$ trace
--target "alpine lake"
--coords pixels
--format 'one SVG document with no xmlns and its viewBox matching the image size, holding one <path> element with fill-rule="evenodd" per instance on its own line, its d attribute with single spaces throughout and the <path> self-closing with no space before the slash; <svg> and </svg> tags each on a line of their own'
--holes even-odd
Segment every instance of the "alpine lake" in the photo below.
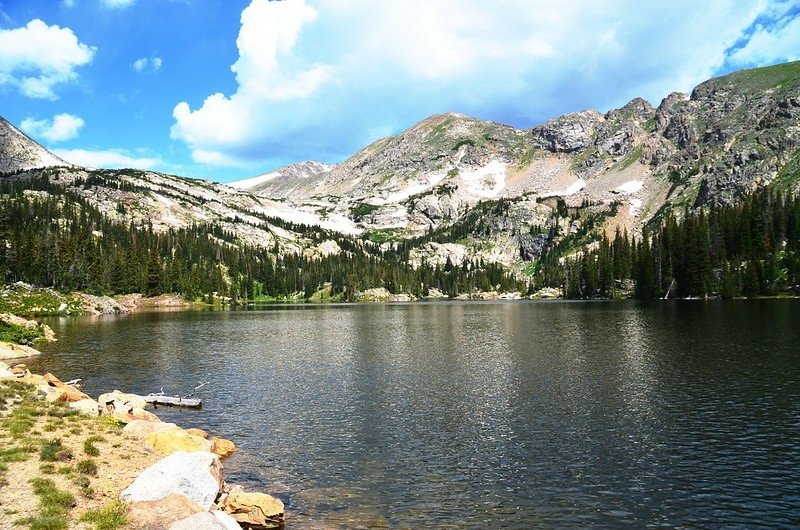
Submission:
<svg viewBox="0 0 800 530">
<path fill-rule="evenodd" d="M 197 426 L 234 441 L 240 449 L 224 463 L 228 480 L 277 495 L 287 504 L 287 528 L 800 528 L 800 300 L 661 301 L 648 306 L 634 302 L 451 302 L 392 304 L 267 306 L 252 310 L 157 312 L 121 316 L 48 319 L 60 340 L 41 348 L 45 354 L 28 364 L 35 373 L 52 372 L 64 380 L 82 378 L 85 391 L 94 396 L 115 389 L 136 393 L 187 394 L 202 381 L 202 411 L 158 408 L 156 414 L 185 427 Z"/>
</svg>

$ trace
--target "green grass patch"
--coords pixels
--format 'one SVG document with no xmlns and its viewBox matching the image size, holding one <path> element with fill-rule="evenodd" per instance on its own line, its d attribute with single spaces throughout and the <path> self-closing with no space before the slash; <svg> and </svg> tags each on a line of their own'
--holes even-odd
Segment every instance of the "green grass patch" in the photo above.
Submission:
<svg viewBox="0 0 800 530">
<path fill-rule="evenodd" d="M 42 445 L 39 452 L 40 460 L 44 462 L 55 462 L 67 456 L 61 453 L 66 450 L 65 449 L 60 439 L 52 439 L 44 442 Z"/>
<path fill-rule="evenodd" d="M 95 435 L 91 436 L 84 441 L 84 453 L 90 456 L 94 456 L 95 457 L 100 455 L 100 450 L 94 443 L 106 441 L 103 437 Z"/>
<path fill-rule="evenodd" d="M 51 479 L 34 478 L 29 481 L 33 485 L 34 493 L 39 497 L 40 505 L 40 513 L 35 516 L 18 520 L 17 524 L 26 525 L 32 530 L 63 530 L 69 527 L 68 512 L 75 504 L 75 498 L 71 493 L 57 488 Z"/>
<path fill-rule="evenodd" d="M 380 208 L 380 206 L 366 203 L 359 203 L 359 204 L 351 208 L 351 214 L 354 219 L 360 219 L 374 212 Z"/>
<path fill-rule="evenodd" d="M 76 471 L 84 475 L 93 476 L 97 476 L 98 471 L 96 462 L 91 459 L 85 459 L 78 462 L 75 467 Z"/>
<path fill-rule="evenodd" d="M 1 450 L 0 451 L 0 463 L 4 463 L 17 462 L 27 461 L 30 457 L 30 452 L 27 448 L 23 447 L 13 447 Z"/>
<path fill-rule="evenodd" d="M 119 500 L 115 500 L 110 503 L 98 509 L 88 511 L 81 517 L 81 521 L 93 524 L 95 530 L 115 530 L 125 526 L 130 522 L 127 516 L 127 504 Z"/>
<path fill-rule="evenodd" d="M 31 344 L 44 338 L 43 332 L 38 328 L 31 328 L 24 326 L 17 325 L 4 322 L 0 322 L 0 341 L 18 344 Z"/>
</svg>

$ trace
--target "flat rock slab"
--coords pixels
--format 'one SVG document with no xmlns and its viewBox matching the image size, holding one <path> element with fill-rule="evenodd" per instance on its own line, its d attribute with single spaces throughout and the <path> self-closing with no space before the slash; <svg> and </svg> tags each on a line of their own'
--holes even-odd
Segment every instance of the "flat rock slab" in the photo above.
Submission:
<svg viewBox="0 0 800 530">
<path fill-rule="evenodd" d="M 206 511 L 210 509 L 222 486 L 224 477 L 222 467 L 217 456 L 207 451 L 187 452 L 179 451 L 161 460 L 140 474 L 134 482 L 119 495 L 121 499 L 128 502 L 152 501 L 161 499 L 171 494 L 184 495 Z"/>
<path fill-rule="evenodd" d="M 196 514 L 205 513 L 198 505 L 183 495 L 179 494 L 171 494 L 157 500 L 131 502 L 127 514 L 130 521 L 130 526 L 139 530 L 162 530 L 170 527 L 174 522 L 184 520 Z"/>
</svg>

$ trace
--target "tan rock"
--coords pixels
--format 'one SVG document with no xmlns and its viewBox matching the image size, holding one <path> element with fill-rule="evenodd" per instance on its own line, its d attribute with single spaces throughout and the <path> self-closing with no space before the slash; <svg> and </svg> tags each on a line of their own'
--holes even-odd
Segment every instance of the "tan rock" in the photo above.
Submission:
<svg viewBox="0 0 800 530">
<path fill-rule="evenodd" d="M 253 528 L 281 528 L 284 522 L 284 505 L 282 501 L 264 493 L 252 493 L 246 492 L 239 486 L 233 486 L 226 496 L 221 507 L 223 511 L 229 514 L 239 523 Z"/>
<path fill-rule="evenodd" d="M 140 439 L 144 440 L 154 432 L 171 429 L 180 429 L 177 425 L 173 423 L 155 422 L 142 419 L 134 419 L 127 423 L 123 429 L 123 436 L 129 438 Z"/>
<path fill-rule="evenodd" d="M 182 494 L 173 493 L 158 500 L 133 502 L 129 506 L 128 516 L 130 520 L 130 527 L 139 530 L 163 530 L 176 522 L 190 517 L 195 514 L 204 512 L 204 510 L 194 502 Z"/>
<path fill-rule="evenodd" d="M 211 452 L 213 443 L 199 436 L 193 435 L 182 429 L 170 429 L 154 432 L 148 436 L 146 441 L 147 445 L 160 454 L 165 456 L 170 455 L 178 451 L 194 452 L 199 451 L 206 451 Z"/>
<path fill-rule="evenodd" d="M 0 359 L 13 359 L 37 356 L 41 354 L 41 352 L 31 347 L 18 344 L 0 341 Z"/>
<path fill-rule="evenodd" d="M 16 378 L 17 376 L 7 364 L 0 362 L 0 379 L 5 378 Z"/>
<path fill-rule="evenodd" d="M 47 393 L 46 399 L 51 402 L 56 401 L 75 402 L 87 399 L 91 399 L 88 395 L 82 392 L 73 386 L 67 385 L 50 373 L 46 373 L 41 378 L 55 391 Z M 40 382 L 40 388 L 46 391 Z"/>
<path fill-rule="evenodd" d="M 209 436 L 208 432 L 198 428 L 190 428 L 185 430 L 190 434 L 202 437 L 208 440 Z"/>
<path fill-rule="evenodd" d="M 161 421 L 159 417 L 153 413 L 147 411 L 142 408 L 135 408 L 129 413 L 135 418 L 145 420 L 153 422 L 157 422 Z"/>
<path fill-rule="evenodd" d="M 211 438 L 212 446 L 211 452 L 215 453 L 220 459 L 224 459 L 230 456 L 236 449 L 236 445 L 231 441 L 223 438 L 213 437 Z"/>
</svg>

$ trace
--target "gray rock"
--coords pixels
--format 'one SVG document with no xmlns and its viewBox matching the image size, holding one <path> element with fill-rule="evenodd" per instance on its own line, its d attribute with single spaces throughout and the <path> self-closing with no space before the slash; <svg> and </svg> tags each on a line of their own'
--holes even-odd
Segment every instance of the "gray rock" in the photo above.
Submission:
<svg viewBox="0 0 800 530">
<path fill-rule="evenodd" d="M 157 500 L 171 494 L 183 494 L 205 510 L 209 509 L 218 495 L 224 479 L 223 471 L 219 459 L 213 453 L 201 451 L 191 453 L 179 451 L 161 460 L 140 474 L 134 482 L 119 495 L 121 499 L 128 502 L 147 501 Z"/>
</svg>

